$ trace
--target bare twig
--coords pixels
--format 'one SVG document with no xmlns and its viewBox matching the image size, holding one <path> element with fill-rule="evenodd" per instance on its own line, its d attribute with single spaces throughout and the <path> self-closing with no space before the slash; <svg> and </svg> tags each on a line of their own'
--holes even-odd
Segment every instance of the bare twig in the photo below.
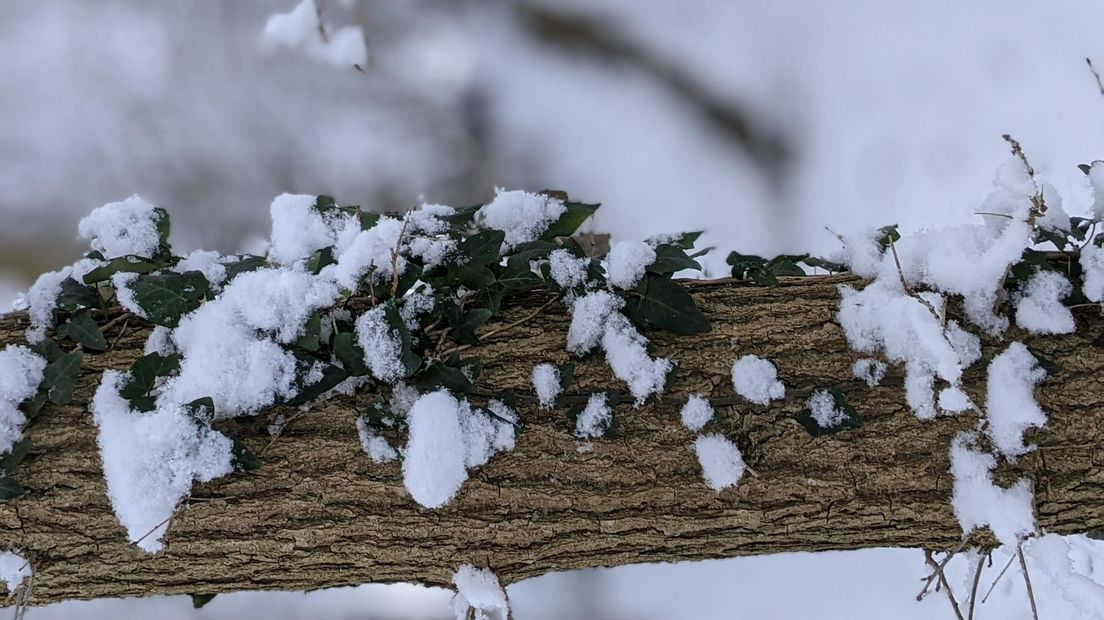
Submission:
<svg viewBox="0 0 1104 620">
<path fill-rule="evenodd" d="M 285 419 L 283 423 L 265 446 L 257 453 L 258 457 L 263 456 L 267 451 L 281 436 L 284 430 L 294 421 L 298 419 L 307 413 L 308 411 L 300 410 Z"/>
<path fill-rule="evenodd" d="M 391 298 L 394 298 L 398 290 L 400 275 L 397 266 L 403 240 L 409 217 L 409 210 L 404 216 L 399 234 L 395 246 L 391 252 L 391 269 L 392 273 Z"/>
<path fill-rule="evenodd" d="M 129 323 L 129 315 L 125 321 L 124 321 L 119 333 L 116 337 L 112 342 L 109 348 L 110 352 L 114 350 L 119 341 L 125 333 Z"/>
<path fill-rule="evenodd" d="M 1015 555 L 1011 555 L 1008 561 L 998 575 L 994 580 L 982 600 L 983 605 L 987 601 L 989 597 L 993 592 L 997 584 L 1005 574 L 1012 564 L 1016 557 Z"/>
<path fill-rule="evenodd" d="M 943 573 L 948 563 L 953 557 L 964 549 L 969 540 L 969 536 L 964 536 L 957 548 L 950 552 L 944 559 L 934 566 L 934 571 L 924 579 L 925 583 L 923 588 L 916 597 L 918 601 L 922 600 L 932 585 Z"/>
<path fill-rule="evenodd" d="M 946 316 L 940 314 L 930 302 L 908 285 L 903 270 L 893 239 L 889 238 L 889 244 L 901 284 L 906 293 L 926 307 L 933 316 L 941 325 L 945 330 L 946 326 Z"/>
<path fill-rule="evenodd" d="M 1101 95 L 1104 95 L 1104 81 L 1102 81 L 1100 75 L 1095 68 L 1090 58 L 1085 58 L 1086 62 L 1096 82 L 1098 88 Z"/>
<path fill-rule="evenodd" d="M 1016 157 L 1022 162 L 1030 178 L 1035 191 L 1031 199 L 1032 207 L 1028 215 L 1027 223 L 1034 229 L 1036 220 L 1046 214 L 1047 207 L 1041 189 L 1037 182 L 1034 168 L 1030 164 L 1023 149 L 1019 142 L 1008 134 L 1005 134 L 1001 137 L 1010 144 L 1012 153 Z"/>
<path fill-rule="evenodd" d="M 937 585 L 937 591 L 941 585 L 952 606 L 952 608 L 958 620 L 965 620 L 962 614 L 958 603 L 944 574 L 942 569 L 934 561 L 931 551 L 925 550 L 925 560 L 927 564 L 935 569 L 939 577 L 939 585 Z"/>
<path fill-rule="evenodd" d="M 1026 561 L 1022 548 L 1022 540 L 1017 546 L 1016 552 L 1018 557 L 1024 579 L 1031 609 L 1034 620 L 1039 620 L 1039 615 Z"/>
<path fill-rule="evenodd" d="M 534 318 L 546 307 L 558 299 L 555 295 L 549 299 L 530 313 L 515 321 L 503 326 L 489 331 L 482 335 L 480 339 L 484 341 L 493 336 L 518 326 Z M 470 348 L 474 345 L 468 344 L 462 344 L 442 351 L 437 354 L 438 357 L 443 357 L 452 353 L 462 351 Z"/>
<path fill-rule="evenodd" d="M 969 599 L 968 620 L 973 620 L 975 611 L 976 597 L 981 576 L 985 563 L 985 558 L 982 558 L 979 554 L 978 561 L 978 565 L 975 572 Z M 991 561 L 991 553 L 989 557 Z"/>
<path fill-rule="evenodd" d="M 121 322 L 127 321 L 132 315 L 130 311 L 126 311 L 112 319 L 99 328 L 100 333 L 106 333 L 110 329 Z"/>
</svg>

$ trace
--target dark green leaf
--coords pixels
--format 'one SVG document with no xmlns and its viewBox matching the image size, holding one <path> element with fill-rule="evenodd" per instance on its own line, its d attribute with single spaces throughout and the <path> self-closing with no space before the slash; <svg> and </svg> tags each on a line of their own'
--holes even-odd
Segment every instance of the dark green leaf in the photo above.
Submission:
<svg viewBox="0 0 1104 620">
<path fill-rule="evenodd" d="M 334 354 L 350 376 L 362 376 L 369 373 L 364 361 L 364 351 L 358 344 L 355 334 L 350 332 L 340 332 L 334 336 L 333 349 Z"/>
<path fill-rule="evenodd" d="M 565 211 L 556 221 L 552 223 L 541 238 L 546 241 L 551 241 L 557 237 L 571 237 L 587 218 L 591 217 L 600 206 L 600 204 L 591 204 L 569 201 L 564 202 Z"/>
<path fill-rule="evenodd" d="M 25 401 L 21 404 L 20 409 L 24 414 L 28 421 L 34 419 L 41 411 L 47 401 L 47 392 L 40 388 L 35 396 Z"/>
<path fill-rule="evenodd" d="M 464 344 L 474 344 L 479 340 L 474 332 L 491 318 L 492 313 L 489 309 L 483 308 L 478 308 L 463 313 L 462 315 L 456 315 L 455 321 L 450 321 L 451 330 L 449 335 L 454 341 Z"/>
<path fill-rule="evenodd" d="M 161 268 L 163 264 L 141 257 L 130 255 L 114 258 L 106 264 L 89 272 L 82 279 L 87 285 L 108 280 L 116 273 L 132 273 L 145 274 Z"/>
<path fill-rule="evenodd" d="M 816 267 L 824 269 L 830 272 L 843 272 L 848 269 L 845 265 L 817 257 L 810 257 L 804 258 L 803 262 L 811 267 Z"/>
<path fill-rule="evenodd" d="M 406 371 L 405 377 L 412 376 L 421 364 L 421 359 L 413 351 L 413 344 L 411 336 L 394 301 L 390 300 L 384 304 L 386 321 L 392 332 L 398 333 L 402 345 L 400 357 Z"/>
<path fill-rule="evenodd" d="M 64 279 L 61 285 L 61 290 L 57 298 L 57 306 L 64 309 L 71 310 L 82 307 L 100 307 L 101 303 L 101 299 L 99 293 L 95 287 L 79 283 L 71 277 Z"/>
<path fill-rule="evenodd" d="M 441 388 L 445 388 L 460 393 L 469 393 L 474 387 L 472 380 L 468 378 L 460 368 L 447 366 L 439 362 L 433 362 L 417 376 L 418 387 L 424 391 L 430 391 Z"/>
<path fill-rule="evenodd" d="M 764 267 L 769 273 L 775 276 L 788 276 L 801 277 L 806 275 L 805 272 L 798 264 L 808 258 L 808 255 L 779 255 L 768 261 Z"/>
<path fill-rule="evenodd" d="M 312 274 L 316 275 L 325 267 L 335 262 L 332 247 L 327 247 L 316 251 L 308 258 L 306 265 L 307 270 Z"/>
<path fill-rule="evenodd" d="M 0 476 L 0 502 L 8 501 L 20 497 L 26 493 L 25 489 L 13 479 L 6 477 Z"/>
<path fill-rule="evenodd" d="M 252 471 L 258 469 L 262 466 L 261 460 L 249 450 L 245 443 L 238 439 L 232 437 L 232 463 L 235 469 L 239 471 Z"/>
<path fill-rule="evenodd" d="M 709 322 L 696 306 L 688 291 L 666 277 L 655 274 L 648 274 L 635 290 L 639 297 L 630 298 L 627 305 L 630 318 L 642 329 L 660 328 L 680 334 L 694 334 L 709 331 L 711 327 Z"/>
<path fill-rule="evenodd" d="M 839 423 L 829 428 L 824 428 L 813 418 L 810 409 L 805 409 L 800 412 L 796 419 L 812 437 L 834 434 L 843 431 L 856 429 L 862 426 L 862 421 L 853 407 L 848 403 L 844 394 L 837 388 L 830 388 L 829 391 L 833 397 L 835 408 L 843 411 L 845 415 Z"/>
<path fill-rule="evenodd" d="M 60 355 L 55 361 L 48 363 L 43 372 L 43 378 L 40 388 L 46 390 L 50 402 L 57 405 L 67 404 L 71 400 L 74 387 L 78 377 L 83 356 L 80 350 Z"/>
<path fill-rule="evenodd" d="M 480 266 L 497 264 L 501 259 L 500 251 L 506 234 L 500 230 L 487 230 L 468 237 L 459 243 L 457 247 L 457 255 L 465 261 L 465 265 L 475 265 Z"/>
<path fill-rule="evenodd" d="M 1063 369 L 1061 365 L 1041 355 L 1034 350 L 1029 348 L 1029 352 L 1035 357 L 1039 365 L 1046 373 L 1048 377 L 1056 375 L 1062 372 Z"/>
<path fill-rule="evenodd" d="M 171 222 L 170 215 L 167 210 L 159 207 L 154 209 L 156 230 L 157 230 L 159 239 L 159 245 L 166 249 L 169 247 L 168 239 L 171 231 Z"/>
<path fill-rule="evenodd" d="M 381 216 L 379 213 L 373 212 L 365 212 L 361 211 L 359 215 L 359 219 L 362 230 L 369 230 L 377 224 Z"/>
<path fill-rule="evenodd" d="M 296 347 L 312 352 L 317 351 L 320 346 L 321 316 L 316 310 L 309 317 L 305 325 L 304 332 L 295 342 Z"/>
<path fill-rule="evenodd" d="M 249 255 L 241 255 L 236 260 L 225 264 L 226 273 L 225 282 L 229 283 L 236 277 L 242 273 L 253 271 L 264 267 L 267 263 L 264 257 Z"/>
<path fill-rule="evenodd" d="M 693 232 L 686 232 L 675 235 L 662 235 L 650 238 L 649 241 L 658 247 L 660 245 L 672 245 L 680 249 L 688 251 L 692 249 L 697 241 L 703 233 L 703 231 L 695 231 Z"/>
<path fill-rule="evenodd" d="M 215 406 L 212 397 L 202 397 L 185 404 L 183 407 L 186 413 L 194 420 L 199 423 L 211 424 L 215 417 Z"/>
<path fill-rule="evenodd" d="M 191 598 L 194 609 L 201 609 L 212 600 L 216 597 L 217 594 L 191 594 Z"/>
<path fill-rule="evenodd" d="M 31 447 L 31 443 L 29 439 L 24 438 L 16 442 L 8 452 L 0 456 L 0 476 L 13 473 L 29 452 Z"/>
<path fill-rule="evenodd" d="M 55 341 L 49 338 L 47 338 L 38 343 L 31 345 L 31 349 L 49 362 L 53 362 L 66 353 L 58 346 Z"/>
<path fill-rule="evenodd" d="M 455 231 L 462 231 L 468 229 L 471 225 L 476 214 L 482 205 L 474 205 L 472 206 L 457 208 L 453 214 L 444 218 L 449 224 L 451 229 Z"/>
<path fill-rule="evenodd" d="M 531 290 L 541 286 L 545 283 L 543 279 L 527 267 L 520 268 L 507 267 L 502 276 L 498 279 L 498 283 L 505 289 L 512 293 L 516 293 Z"/>
<path fill-rule="evenodd" d="M 85 310 L 72 317 L 57 329 L 58 338 L 68 339 L 92 351 L 103 351 L 107 349 L 108 344 L 95 322 Z"/>
<path fill-rule="evenodd" d="M 332 196 L 326 195 L 318 195 L 313 206 L 313 209 L 320 214 L 325 214 L 328 212 L 337 208 L 336 200 Z"/>
<path fill-rule="evenodd" d="M 671 274 L 685 269 L 702 270 L 701 264 L 687 255 L 686 251 L 674 245 L 664 244 L 655 246 L 656 260 L 646 268 L 649 272 L 660 274 Z"/>
<path fill-rule="evenodd" d="M 120 396 L 129 400 L 145 397 L 149 395 L 154 388 L 158 377 L 168 376 L 179 369 L 180 356 L 175 354 L 163 356 L 155 352 L 141 357 L 130 366 L 130 379 L 120 391 Z"/>
<path fill-rule="evenodd" d="M 171 272 L 149 275 L 139 276 L 128 284 L 133 294 L 135 303 L 142 309 L 152 323 L 172 328 L 177 327 L 181 318 L 199 307 L 201 300 L 207 292 L 209 285 L 205 277 L 199 271 L 191 271 L 181 274 Z"/>
<path fill-rule="evenodd" d="M 551 252 L 559 247 L 556 243 L 548 241 L 537 240 L 517 245 L 513 248 L 507 259 L 507 267 L 511 269 L 523 269 L 531 271 L 531 261 L 546 259 Z"/>
<path fill-rule="evenodd" d="M 288 400 L 286 404 L 293 405 L 301 405 L 317 398 L 339 384 L 351 375 L 342 368 L 332 364 L 327 364 L 322 371 L 322 377 L 319 381 L 302 387 L 296 396 Z"/>
<path fill-rule="evenodd" d="M 1086 175 L 1090 174 L 1091 169 L 1091 165 L 1087 164 L 1078 164 L 1077 166 L 1079 170 L 1080 170 Z"/>
</svg>

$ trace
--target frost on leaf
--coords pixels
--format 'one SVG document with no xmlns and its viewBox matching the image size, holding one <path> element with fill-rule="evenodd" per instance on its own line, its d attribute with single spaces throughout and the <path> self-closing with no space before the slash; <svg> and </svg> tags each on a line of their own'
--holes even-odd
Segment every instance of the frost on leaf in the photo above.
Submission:
<svg viewBox="0 0 1104 620">
<path fill-rule="evenodd" d="M 606 261 L 606 269 L 609 282 L 618 288 L 626 290 L 633 289 L 644 275 L 648 266 L 656 261 L 656 251 L 646 242 L 629 240 L 615 243 L 611 248 Z"/>
<path fill-rule="evenodd" d="M 165 217 L 164 211 L 158 209 L 138 196 L 133 196 L 123 201 L 107 204 L 94 210 L 78 224 L 78 230 L 81 237 L 89 240 L 92 248 L 100 252 L 108 259 L 129 255 L 151 257 L 157 252 L 161 239 L 159 225 Z"/>
<path fill-rule="evenodd" d="M 123 373 L 107 370 L 91 403 L 91 410 L 98 429 L 97 442 L 99 446 L 111 505 L 131 541 L 146 551 L 155 552 L 163 546 L 160 540 L 168 525 L 168 521 L 182 499 L 189 494 L 194 481 L 206 482 L 230 473 L 232 469 L 232 443 L 229 438 L 211 429 L 206 422 L 194 419 L 186 407 L 170 404 L 161 405 L 154 411 L 145 413 L 132 410 L 120 393 L 128 376 Z"/>
<path fill-rule="evenodd" d="M 730 441 L 719 434 L 707 434 L 698 437 L 695 442 L 695 449 L 706 483 L 714 490 L 718 492 L 737 484 L 744 474 L 746 467 L 738 447 Z"/>
<path fill-rule="evenodd" d="M 478 569 L 466 563 L 453 574 L 453 582 L 457 589 L 457 593 L 452 603 L 457 620 L 506 620 L 509 616 L 509 607 L 506 595 L 496 575 L 488 569 Z"/>
<path fill-rule="evenodd" d="M 550 274 L 557 285 L 564 289 L 572 289 L 585 283 L 587 278 L 587 270 L 591 259 L 583 257 L 577 257 L 567 250 L 563 249 L 555 249 L 549 255 Z"/>
<path fill-rule="evenodd" d="M 358 342 L 365 353 L 365 360 L 372 373 L 377 379 L 389 383 L 396 381 L 405 374 L 405 367 L 401 359 L 403 347 L 401 334 L 391 326 L 387 318 L 388 305 L 380 305 L 367 311 L 358 318 L 356 325 Z"/>
<path fill-rule="evenodd" d="M 988 527 L 1002 544 L 1015 545 L 1023 537 L 1035 531 L 1032 490 L 1028 479 L 1022 478 L 1009 488 L 1002 488 L 994 484 L 991 473 L 997 462 L 993 456 L 972 447 L 977 435 L 973 433 L 960 433 L 953 439 L 950 451 L 950 467 L 953 480 L 953 509 L 965 535 L 978 528 Z"/>
<path fill-rule="evenodd" d="M 1041 270 L 1036 272 L 1024 286 L 1016 305 L 1016 324 L 1034 334 L 1059 334 L 1072 333 L 1075 328 L 1074 318 L 1069 308 L 1064 305 L 1063 300 L 1072 292 L 1072 285 L 1061 273 L 1048 270 Z"/>
<path fill-rule="evenodd" d="M 992 359 L 988 369 L 986 414 L 988 418 L 987 432 L 994 445 L 1003 455 L 1012 459 L 1031 450 L 1024 444 L 1023 435 L 1027 429 L 1043 427 L 1048 419 L 1034 398 L 1035 385 L 1045 378 L 1046 373 L 1039 365 L 1037 360 L 1021 342 L 1014 342 L 1004 351 Z"/>
<path fill-rule="evenodd" d="M 487 228 L 505 231 L 503 250 L 540 238 L 548 229 L 566 210 L 564 203 L 558 199 L 546 195 L 531 193 L 519 190 L 509 191 L 496 188 L 496 195 L 493 201 L 482 206 L 477 213 L 477 219 L 481 225 Z"/>
<path fill-rule="evenodd" d="M 737 394 L 751 402 L 762 405 L 768 405 L 771 401 L 785 398 L 785 385 L 777 378 L 777 369 L 770 361 L 762 359 L 754 355 L 744 355 L 733 364 L 731 373 L 733 387 Z"/>
<path fill-rule="evenodd" d="M 7 345 L 0 353 L 0 455 L 7 454 L 22 437 L 22 427 L 25 421 L 25 416 L 19 408 L 20 403 L 34 396 L 41 381 L 47 361 L 26 347 L 15 345 Z M 0 468 L 0 477 L 5 473 Z"/>
</svg>

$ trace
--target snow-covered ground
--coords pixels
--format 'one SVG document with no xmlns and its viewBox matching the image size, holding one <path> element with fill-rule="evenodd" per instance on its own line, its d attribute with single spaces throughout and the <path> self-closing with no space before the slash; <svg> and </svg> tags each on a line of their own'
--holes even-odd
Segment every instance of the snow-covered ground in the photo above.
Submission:
<svg viewBox="0 0 1104 620">
<path fill-rule="evenodd" d="M 745 109 L 762 130 L 786 140 L 793 157 L 771 177 L 684 96 L 646 67 L 580 53 L 535 38 L 503 4 L 378 1 L 326 4 L 331 20 L 365 27 L 369 60 L 365 73 L 317 62 L 306 54 L 261 44 L 268 13 L 293 9 L 295 1 L 197 4 L 181 1 L 145 5 L 56 1 L 0 4 L 0 254 L 0 301 L 10 300 L 39 271 L 73 261 L 76 221 L 98 205 L 139 192 L 173 214 L 179 249 L 247 250 L 267 234 L 269 201 L 281 192 L 332 193 L 344 202 L 398 208 L 426 200 L 460 205 L 492 197 L 492 186 L 565 189 L 578 198 L 605 203 L 594 226 L 624 240 L 678 230 L 706 229 L 705 243 L 720 248 L 707 264 L 719 276 L 727 252 L 832 251 L 835 231 L 897 222 L 906 230 L 964 220 L 978 208 L 1008 150 L 1001 133 L 1017 136 L 1040 175 L 1058 188 L 1071 214 L 1085 213 L 1091 201 L 1085 177 L 1074 166 L 1104 157 L 1104 101 L 1083 61 L 1089 55 L 1104 63 L 1104 5 L 1072 2 L 883 3 L 874 1 L 721 3 L 710 0 L 542 0 L 532 5 L 589 18 L 651 54 L 718 102 Z M 952 617 L 941 592 L 915 603 L 926 568 L 917 550 L 870 550 L 844 553 L 798 554 L 548 575 L 509 588 L 517 618 Z M 32 611 L 31 618 L 161 617 L 166 618 L 446 618 L 450 592 L 407 586 L 375 586 L 301 594 L 245 593 L 221 596 L 197 612 L 186 597 L 62 604 Z M 1014 565 L 979 614 L 981 618 L 1030 618 L 1021 580 Z M 1032 575 L 1044 617 L 1076 618 L 1044 575 Z M 1101 543 L 1077 539 L 1080 568 L 1101 580 Z M 966 568 L 960 560 L 951 569 L 956 592 L 964 590 Z M 983 585 L 1003 567 L 1006 557 L 996 557 Z"/>
</svg>

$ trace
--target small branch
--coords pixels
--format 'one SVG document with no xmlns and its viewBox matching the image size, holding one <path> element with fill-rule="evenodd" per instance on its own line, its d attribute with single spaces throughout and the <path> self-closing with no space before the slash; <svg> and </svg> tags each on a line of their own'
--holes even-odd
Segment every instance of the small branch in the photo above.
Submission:
<svg viewBox="0 0 1104 620">
<path fill-rule="evenodd" d="M 969 535 L 963 537 L 958 547 L 954 550 L 948 553 L 947 557 L 942 560 L 938 565 L 934 565 L 934 571 L 925 578 L 925 585 L 915 599 L 918 601 L 922 600 L 931 587 L 932 583 L 936 582 L 937 578 L 941 577 L 949 561 L 957 554 L 964 549 L 969 540 Z"/>
<path fill-rule="evenodd" d="M 968 620 L 973 620 L 975 611 L 976 597 L 981 576 L 985 563 L 985 558 L 982 558 L 979 554 L 978 561 L 978 565 L 973 578 L 971 591 L 969 599 Z"/>
<path fill-rule="evenodd" d="M 540 306 L 528 314 L 521 318 L 504 326 L 489 331 L 481 336 L 480 341 L 482 342 L 493 336 L 509 330 L 522 324 L 534 318 L 544 309 L 559 298 L 558 295 L 550 298 Z M 455 352 L 463 351 L 474 346 L 470 344 L 458 345 L 437 353 L 437 357 L 443 357 Z"/>
<path fill-rule="evenodd" d="M 1090 58 L 1085 58 L 1086 62 L 1094 78 L 1098 88 L 1101 95 L 1104 95 L 1104 81 L 1102 81 L 1100 75 L 1095 68 Z"/>
<path fill-rule="evenodd" d="M 409 211 L 404 215 L 402 224 L 395 247 L 391 250 L 391 267 L 392 273 L 391 298 L 394 299 L 398 290 L 400 275 L 397 266 L 403 240 L 409 217 Z"/>
<path fill-rule="evenodd" d="M 121 322 L 129 320 L 133 313 L 125 311 L 109 321 L 99 328 L 100 333 L 105 333 L 113 327 Z"/>
<path fill-rule="evenodd" d="M 1005 574 L 1012 564 L 1016 557 L 1014 553 L 994 580 L 982 600 L 982 604 L 985 603 L 993 592 L 997 584 Z"/>
<path fill-rule="evenodd" d="M 1025 583 L 1030 605 L 1034 620 L 1039 620 L 1039 615 L 1026 561 L 1022 548 L 1022 540 L 1017 546 L 1016 552 L 1021 568 Z"/>
<path fill-rule="evenodd" d="M 128 316 L 124 322 L 122 327 L 119 333 L 116 337 L 112 342 L 109 348 L 109 351 L 113 351 L 121 338 L 126 332 L 129 322 L 130 317 Z"/>
</svg>

